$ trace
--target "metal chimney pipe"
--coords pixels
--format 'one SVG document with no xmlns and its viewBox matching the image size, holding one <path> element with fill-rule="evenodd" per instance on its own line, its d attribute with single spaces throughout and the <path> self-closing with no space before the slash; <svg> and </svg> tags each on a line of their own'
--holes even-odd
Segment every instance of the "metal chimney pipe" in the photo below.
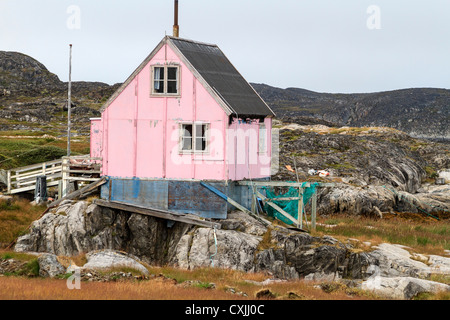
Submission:
<svg viewBox="0 0 450 320">
<path fill-rule="evenodd" d="M 173 33 L 173 37 L 179 37 L 179 33 L 178 16 L 178 0 L 175 0 L 174 9 L 174 20 Z"/>
</svg>

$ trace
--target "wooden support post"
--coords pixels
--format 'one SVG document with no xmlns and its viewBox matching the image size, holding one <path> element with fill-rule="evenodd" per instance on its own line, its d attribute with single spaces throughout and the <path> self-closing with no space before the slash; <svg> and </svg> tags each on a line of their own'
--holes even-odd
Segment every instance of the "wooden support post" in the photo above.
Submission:
<svg viewBox="0 0 450 320">
<path fill-rule="evenodd" d="M 311 226 L 312 230 L 316 230 L 316 223 L 317 205 L 317 192 L 314 192 L 313 196 L 312 197 L 312 205 L 311 222 Z"/>
<path fill-rule="evenodd" d="M 256 210 L 256 201 L 255 190 L 253 186 L 250 186 L 252 194 L 251 207 L 251 212 L 255 214 L 257 213 Z"/>
<path fill-rule="evenodd" d="M 298 209 L 298 218 L 297 216 L 299 228 L 302 229 L 303 219 L 303 193 L 304 189 L 303 188 L 299 188 L 299 192 Z"/>
<path fill-rule="evenodd" d="M 69 158 L 64 157 L 62 161 L 62 193 L 59 197 L 60 199 L 65 197 L 67 194 L 69 183 L 69 174 L 70 162 Z"/>
<path fill-rule="evenodd" d="M 10 194 L 11 192 L 11 170 L 8 170 L 7 173 L 7 193 Z"/>
</svg>

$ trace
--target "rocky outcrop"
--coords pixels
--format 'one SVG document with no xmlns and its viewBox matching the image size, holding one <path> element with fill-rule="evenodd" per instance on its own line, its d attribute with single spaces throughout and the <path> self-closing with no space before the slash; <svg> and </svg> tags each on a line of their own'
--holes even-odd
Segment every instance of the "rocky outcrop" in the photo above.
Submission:
<svg viewBox="0 0 450 320">
<path fill-rule="evenodd" d="M 280 278 L 300 278 L 312 273 L 335 274 L 338 278 L 350 274 L 357 277 L 363 276 L 364 270 L 368 265 L 367 259 L 351 253 L 351 246 L 340 244 L 330 237 L 318 238 L 306 234 L 280 227 L 268 229 L 255 219 L 241 212 L 230 213 L 230 219 L 224 222 L 222 230 L 199 228 L 178 222 L 169 228 L 165 220 L 146 216 L 107 209 L 82 201 L 75 202 L 66 201 L 33 223 L 29 233 L 19 238 L 15 246 L 15 251 L 45 252 L 63 256 L 72 256 L 96 250 L 109 249 L 123 251 L 135 256 L 147 263 L 162 265 L 168 264 L 190 269 L 200 267 L 211 266 L 246 271 L 262 271 L 269 272 Z"/>
<path fill-rule="evenodd" d="M 312 181 L 333 182 L 335 187 L 318 189 L 319 204 L 318 214 L 336 214 L 340 213 L 378 217 L 383 212 L 422 212 L 432 214 L 450 210 L 450 194 L 447 187 L 430 185 L 429 180 L 433 181 L 438 171 L 450 166 L 447 147 L 442 144 L 418 140 L 396 130 L 387 128 L 333 128 L 323 125 L 304 126 L 296 124 L 280 125 L 281 125 L 279 137 L 280 150 L 278 171 L 271 179 L 276 180 L 297 180 L 297 174 L 300 181 Z M 331 174 L 325 178 L 309 175 L 310 169 L 327 171 Z M 288 170 L 295 167 L 298 171 Z"/>
<path fill-rule="evenodd" d="M 309 234 L 277 226 L 267 228 L 255 219 L 241 212 L 231 212 L 228 219 L 222 222 L 222 228 L 217 230 L 208 228 L 196 227 L 181 223 L 176 223 L 169 228 L 165 220 L 141 215 L 107 209 L 82 201 L 66 201 L 33 223 L 30 233 L 19 238 L 15 247 L 15 251 L 47 252 L 55 255 L 72 256 L 87 252 L 88 263 L 81 267 L 85 269 L 109 267 L 116 265 L 131 265 L 145 275 L 145 267 L 139 265 L 140 261 L 156 265 L 170 265 L 187 269 L 210 266 L 251 272 L 266 272 L 279 279 L 301 279 L 329 281 L 343 279 L 356 279 L 368 281 L 364 286 L 375 291 L 373 279 L 378 276 L 376 283 L 384 284 L 384 278 L 412 277 L 428 281 L 431 274 L 441 273 L 450 275 L 450 259 L 445 257 L 411 255 L 405 247 L 383 244 L 368 252 L 355 251 L 353 243 L 342 243 L 329 236 L 314 237 Z M 59 271 L 53 267 L 45 269 L 49 275 Z M 42 255 L 40 260 L 45 261 L 53 259 L 51 255 Z"/>
<path fill-rule="evenodd" d="M 171 228 L 167 228 L 165 220 L 117 211 L 103 208 L 85 201 L 63 201 L 60 205 L 50 211 L 40 219 L 33 222 L 29 233 L 19 238 L 15 247 L 16 251 L 46 252 L 64 256 L 74 256 L 96 250 L 111 249 L 123 251 L 141 258 L 146 262 L 152 264 L 166 264 L 173 256 L 175 246 L 181 236 L 192 227 L 185 224 L 176 224 Z"/>
<path fill-rule="evenodd" d="M 428 293 L 437 294 L 440 292 L 445 292 L 450 291 L 450 286 L 441 283 L 410 277 L 394 277 L 388 278 L 386 277 L 376 276 L 362 283 L 361 288 L 375 293 L 380 296 L 392 299 L 409 300 L 422 293 Z"/>
</svg>

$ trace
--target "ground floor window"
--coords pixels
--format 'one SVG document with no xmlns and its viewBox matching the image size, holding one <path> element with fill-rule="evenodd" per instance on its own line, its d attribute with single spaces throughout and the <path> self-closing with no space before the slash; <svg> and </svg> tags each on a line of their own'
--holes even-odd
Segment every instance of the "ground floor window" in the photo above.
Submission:
<svg viewBox="0 0 450 320">
<path fill-rule="evenodd" d="M 180 127 L 180 151 L 183 153 L 203 153 L 207 152 L 208 148 L 208 136 L 209 124 L 203 123 L 183 123 Z"/>
</svg>

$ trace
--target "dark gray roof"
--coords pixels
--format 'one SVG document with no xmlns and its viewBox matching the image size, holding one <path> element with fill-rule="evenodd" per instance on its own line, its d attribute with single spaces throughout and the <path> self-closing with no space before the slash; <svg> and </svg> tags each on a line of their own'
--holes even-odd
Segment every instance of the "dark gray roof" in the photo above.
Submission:
<svg viewBox="0 0 450 320">
<path fill-rule="evenodd" d="M 100 110 L 102 112 L 118 97 L 163 46 L 168 42 L 181 56 L 181 58 L 204 86 L 207 90 L 221 106 L 228 115 L 236 114 L 240 117 L 249 117 L 254 116 L 258 117 L 275 116 L 274 112 L 270 108 L 262 99 L 248 82 L 241 75 L 217 46 L 213 44 L 209 44 L 183 39 L 166 36 L 118 89 L 105 103 Z"/>
<path fill-rule="evenodd" d="M 236 69 L 219 48 L 215 45 L 202 43 L 184 39 L 170 37 L 170 40 L 183 55 L 186 59 L 216 93 L 228 106 L 233 112 L 240 116 L 274 116 L 273 112 L 270 108 Z"/>
</svg>

